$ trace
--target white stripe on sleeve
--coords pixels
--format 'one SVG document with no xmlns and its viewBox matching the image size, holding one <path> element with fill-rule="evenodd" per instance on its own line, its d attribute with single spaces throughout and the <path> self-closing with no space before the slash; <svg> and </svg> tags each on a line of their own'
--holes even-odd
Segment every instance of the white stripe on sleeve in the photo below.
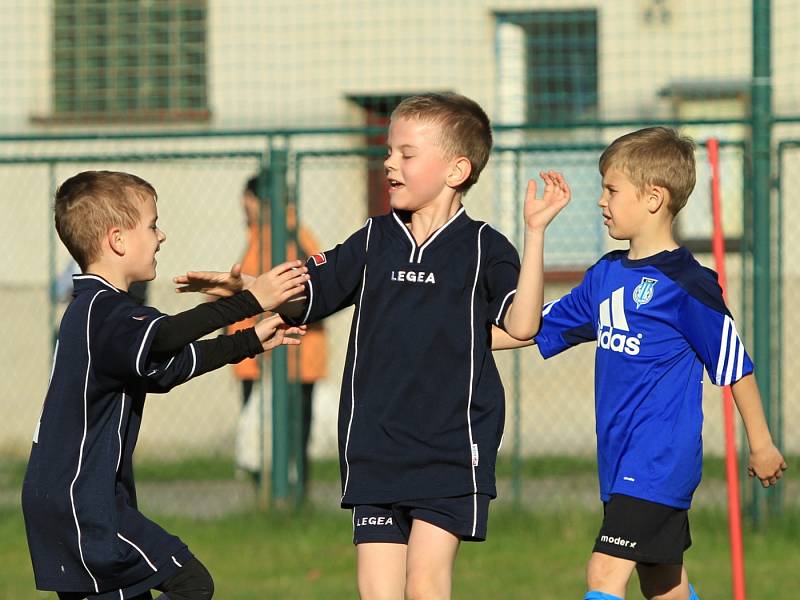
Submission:
<svg viewBox="0 0 800 600">
<path fill-rule="evenodd" d="M 722 374 L 725 363 L 728 347 L 729 328 L 730 326 L 729 320 L 726 315 L 724 318 L 722 334 L 720 340 L 720 347 L 716 372 L 715 383 L 721 386 L 722 385 Z"/>
</svg>

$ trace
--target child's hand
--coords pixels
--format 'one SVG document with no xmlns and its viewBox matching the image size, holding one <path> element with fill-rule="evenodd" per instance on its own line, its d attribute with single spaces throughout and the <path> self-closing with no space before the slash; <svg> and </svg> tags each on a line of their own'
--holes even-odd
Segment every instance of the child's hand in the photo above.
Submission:
<svg viewBox="0 0 800 600">
<path fill-rule="evenodd" d="M 274 310 L 289 300 L 297 298 L 304 290 L 305 282 L 309 280 L 308 270 L 300 260 L 282 263 L 269 271 L 258 276 L 247 289 L 254 295 L 264 310 Z"/>
<path fill-rule="evenodd" d="M 263 350 L 268 351 L 282 345 L 299 345 L 302 341 L 294 337 L 288 337 L 294 335 L 303 336 L 306 332 L 306 326 L 295 327 L 291 327 L 285 324 L 279 315 L 273 315 L 258 322 L 255 327 L 255 331 L 262 343 Z"/>
<path fill-rule="evenodd" d="M 540 172 L 540 175 L 546 184 L 542 200 L 536 200 L 536 183 L 534 179 L 529 180 L 524 207 L 524 215 L 527 231 L 543 231 L 552 220 L 569 202 L 571 195 L 569 187 L 561 174 L 553 171 Z"/>
<path fill-rule="evenodd" d="M 757 477 L 761 482 L 762 486 L 766 488 L 771 485 L 775 485 L 788 467 L 781 453 L 772 443 L 756 451 L 751 451 L 748 469 L 748 473 L 750 477 Z"/>
<path fill-rule="evenodd" d="M 229 272 L 203 271 L 190 271 L 185 274 L 173 278 L 173 282 L 181 286 L 176 288 L 176 293 L 201 292 L 211 296 L 228 297 L 249 288 L 257 278 L 241 273 L 241 264 L 236 263 Z"/>
</svg>

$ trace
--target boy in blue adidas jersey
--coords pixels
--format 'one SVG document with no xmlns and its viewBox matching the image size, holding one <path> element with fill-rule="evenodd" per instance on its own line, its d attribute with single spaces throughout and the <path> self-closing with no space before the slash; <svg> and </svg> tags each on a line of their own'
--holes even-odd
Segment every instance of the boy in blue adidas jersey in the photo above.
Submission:
<svg viewBox="0 0 800 600">
<path fill-rule="evenodd" d="M 697 599 L 683 567 L 683 552 L 691 545 L 687 512 L 702 472 L 702 379 L 704 366 L 715 385 L 730 385 L 746 430 L 750 452 L 749 474 L 759 478 L 765 487 L 776 483 L 786 466 L 769 433 L 753 373 L 753 365 L 744 348 L 713 271 L 699 265 L 689 251 L 676 243 L 671 230 L 676 213 L 685 205 L 695 183 L 694 143 L 670 129 L 656 126 L 619 137 L 604 151 L 599 162 L 603 189 L 599 204 L 610 237 L 629 241 L 629 250 L 609 252 L 587 271 L 581 284 L 561 299 L 545 305 L 541 329 L 534 339 L 545 359 L 583 342 L 596 342 L 595 395 L 598 468 L 604 519 L 587 570 L 588 600 L 623 599 L 632 570 L 637 569 L 643 594 L 647 599 L 680 600 Z"/>
<path fill-rule="evenodd" d="M 156 272 L 156 255 L 166 237 L 157 225 L 156 192 L 150 184 L 136 176 L 120 172 L 90 171 L 74 175 L 59 187 L 55 201 L 55 222 L 57 233 L 83 272 L 73 277 L 74 294 L 61 322 L 48 390 L 36 429 L 22 490 L 22 506 L 37 589 L 57 591 L 60 600 L 151 600 L 151 588 L 163 592 L 159 599 L 208 600 L 213 596 L 213 580 L 202 563 L 194 557 L 185 544 L 138 511 L 132 461 L 147 393 L 162 393 L 206 372 L 284 344 L 300 343 L 284 334 L 303 332 L 285 327 L 277 316 L 233 335 L 198 341 L 201 337 L 221 327 L 276 307 L 301 290 L 307 276 L 300 262 L 285 263 L 253 281 L 250 290 L 170 316 L 140 304 L 127 293 L 132 282 L 153 280 Z"/>
<path fill-rule="evenodd" d="M 539 327 L 543 289 L 543 242 L 545 227 L 568 202 L 570 193 L 560 174 L 542 173 L 546 185 L 543 198 L 537 201 L 534 183 L 529 184 L 524 213 L 526 235 L 522 266 L 511 242 L 487 224 L 469 218 L 462 203 L 463 196 L 477 180 L 489 157 L 492 141 L 489 119 L 476 102 L 456 94 L 426 94 L 405 99 L 391 115 L 385 164 L 392 212 L 368 219 L 364 227 L 334 249 L 311 257 L 305 305 L 297 323 L 312 323 L 346 307 L 355 306 L 340 401 L 339 436 L 343 507 L 353 510 L 353 540 L 357 547 L 358 588 L 362 599 L 407 598 L 449 598 L 453 565 L 460 542 L 485 540 L 489 501 L 496 495 L 494 469 L 504 423 L 504 392 L 491 352 L 491 324 L 498 325 L 518 339 L 530 339 Z M 178 283 L 206 282 L 237 288 L 224 274 L 190 273 Z"/>
</svg>

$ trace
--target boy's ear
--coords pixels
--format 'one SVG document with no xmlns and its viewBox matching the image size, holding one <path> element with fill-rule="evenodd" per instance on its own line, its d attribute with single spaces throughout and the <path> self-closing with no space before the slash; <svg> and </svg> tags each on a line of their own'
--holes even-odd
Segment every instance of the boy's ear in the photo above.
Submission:
<svg viewBox="0 0 800 600">
<path fill-rule="evenodd" d="M 118 227 L 114 227 L 109 229 L 106 235 L 106 240 L 110 249 L 119 256 L 123 256 L 125 253 L 125 242 L 122 230 Z"/>
<path fill-rule="evenodd" d="M 447 177 L 447 185 L 452 188 L 457 188 L 467 180 L 471 173 L 472 169 L 472 165 L 469 159 L 463 156 L 459 156 L 452 161 L 450 171 Z"/>
<path fill-rule="evenodd" d="M 669 193 L 666 188 L 659 186 L 650 186 L 647 191 L 647 201 L 648 209 L 651 214 L 657 213 L 662 207 L 666 210 L 669 200 Z"/>
</svg>

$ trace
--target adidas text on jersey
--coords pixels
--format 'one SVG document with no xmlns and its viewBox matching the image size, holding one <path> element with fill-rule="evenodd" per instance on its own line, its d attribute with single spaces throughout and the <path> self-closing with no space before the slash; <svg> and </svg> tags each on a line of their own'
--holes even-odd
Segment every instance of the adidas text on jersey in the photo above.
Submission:
<svg viewBox="0 0 800 600">
<path fill-rule="evenodd" d="M 630 332 L 624 309 L 624 287 L 620 287 L 612 293 L 611 299 L 607 298 L 599 305 L 599 323 L 597 333 L 597 347 L 634 356 L 639 354 L 642 334 L 619 333 L 621 332 Z"/>
</svg>

